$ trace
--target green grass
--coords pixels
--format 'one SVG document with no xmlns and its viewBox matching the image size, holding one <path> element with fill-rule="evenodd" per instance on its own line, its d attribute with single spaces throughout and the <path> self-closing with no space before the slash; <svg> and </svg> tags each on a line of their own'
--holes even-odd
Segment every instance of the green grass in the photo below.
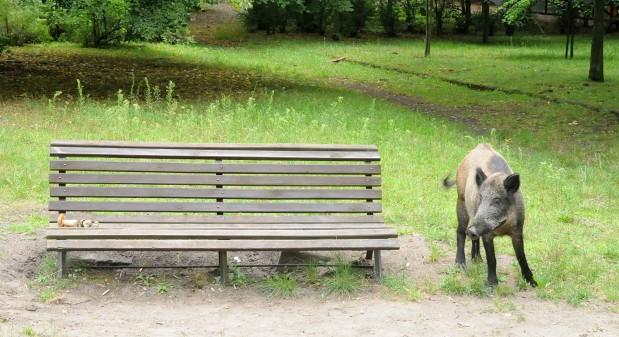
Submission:
<svg viewBox="0 0 619 337">
<path fill-rule="evenodd" d="M 47 254 L 40 260 L 34 275 L 29 283 L 29 287 L 36 291 L 38 299 L 43 302 L 49 302 L 57 298 L 62 290 L 68 285 L 69 279 L 62 279 L 58 277 L 58 273 L 57 260 L 55 255 Z"/>
<path fill-rule="evenodd" d="M 434 242 L 430 242 L 429 247 L 430 251 L 428 257 L 428 261 L 432 263 L 434 263 L 438 262 L 440 258 L 444 255 L 444 253 L 438 245 Z"/>
<path fill-rule="evenodd" d="M 34 328 L 27 326 L 29 327 L 25 327 L 22 329 L 22 333 L 24 336 L 33 337 L 37 337 L 42 336 L 37 332 L 33 329 Z"/>
<path fill-rule="evenodd" d="M 245 27 L 240 23 L 234 23 L 230 23 L 225 25 L 221 25 L 216 28 L 213 32 L 213 37 L 215 40 L 233 42 L 240 42 L 246 40 L 247 34 Z"/>
<path fill-rule="evenodd" d="M 71 104 L 54 107 L 50 112 L 43 101 L 28 101 L 2 104 L 5 112 L 0 120 L 5 127 L 0 130 L 2 149 L 1 170 L 16 179 L 0 178 L 0 186 L 5 192 L 2 197 L 7 202 L 19 200 L 33 200 L 43 203 L 47 200 L 48 146 L 50 140 L 56 138 L 177 141 L 192 142 L 235 142 L 374 143 L 379 146 L 383 159 L 384 205 L 387 221 L 423 233 L 428 239 L 442 241 L 454 247 L 455 216 L 454 211 L 455 195 L 440 188 L 440 181 L 444 174 L 453 171 L 464 154 L 478 142 L 491 141 L 523 177 L 523 190 L 527 203 L 526 246 L 535 275 L 542 285 L 537 293 L 546 298 L 605 298 L 611 285 L 605 281 L 617 266 L 615 239 L 619 231 L 616 220 L 617 208 L 617 191 L 612 186 L 617 171 L 606 163 L 573 165 L 558 160 L 551 151 L 541 152 L 519 147 L 491 138 L 474 136 L 445 121 L 410 112 L 405 109 L 350 93 L 319 89 L 276 92 L 272 101 L 269 93 L 243 102 L 236 102 L 226 99 L 210 103 L 182 105 L 177 111 L 169 111 L 167 104 L 141 105 L 89 102 L 81 109 Z M 498 238 L 497 247 L 498 254 L 513 254 L 508 240 Z"/>
<path fill-rule="evenodd" d="M 49 220 L 46 216 L 38 214 L 34 214 L 27 217 L 26 221 L 23 223 L 19 223 L 9 224 L 6 228 L 7 231 L 11 233 L 22 234 L 31 234 L 37 231 L 38 229 L 43 228 L 49 224 Z"/>
<path fill-rule="evenodd" d="M 314 259 L 313 258 L 309 260 L 309 261 L 305 271 L 305 280 L 306 284 L 311 285 L 315 285 L 319 283 L 320 281 L 320 276 L 318 268 L 318 262 Z"/>
<path fill-rule="evenodd" d="M 512 294 L 514 289 L 504 282 L 499 269 L 499 281 L 504 283 L 500 283 L 493 291 L 488 288 L 486 280 L 487 276 L 485 263 L 468 263 L 465 270 L 454 266 L 447 269 L 446 273 L 441 282 L 440 287 L 445 293 L 453 295 L 470 295 L 482 297 L 494 294 L 505 296 Z"/>
<path fill-rule="evenodd" d="M 14 52 L 52 59 L 61 55 L 106 58 L 184 62 L 192 65 L 276 78 L 292 84 L 274 91 L 243 92 L 217 100 L 194 98 L 166 100 L 165 89 L 161 89 L 160 100 L 137 101 L 128 95 L 98 102 L 89 98 L 87 85 L 83 102 L 69 97 L 69 91 L 53 99 L 17 99 L 0 101 L 0 201 L 9 204 L 24 201 L 44 203 L 48 200 L 48 146 L 51 139 L 71 139 L 206 142 L 364 143 L 378 145 L 382 156 L 384 211 L 388 223 L 399 225 L 398 231 L 421 233 L 433 242 L 450 247 L 444 254 L 455 255 L 455 191 L 444 192 L 439 183 L 446 173 L 453 173 L 462 157 L 479 142 L 489 142 L 506 157 L 513 169 L 521 174 L 526 205 L 525 242 L 530 264 L 541 287 L 534 291 L 539 297 L 579 303 L 595 298 L 617 303 L 619 215 L 619 142 L 616 124 L 607 115 L 567 104 L 550 104 L 521 95 L 476 91 L 446 83 L 433 77 L 424 78 L 342 62 L 335 64 L 328 61 L 335 54 L 354 59 L 490 85 L 534 91 L 554 90 L 545 94 L 572 98 L 608 108 L 616 104 L 619 63 L 617 38 L 607 39 L 607 82 L 602 84 L 586 83 L 586 39 L 579 41 L 576 58 L 569 62 L 553 55 L 560 48 L 561 39 L 553 37 L 525 37 L 499 41 L 490 46 L 446 40 L 436 41 L 431 60 L 422 59 L 419 40 L 378 40 L 335 43 L 312 39 L 279 39 L 253 40 L 236 47 L 174 46 L 147 44 L 102 50 L 82 49 L 65 43 L 16 48 Z M 491 130 L 473 134 L 466 127 L 435 116 L 430 116 L 363 95 L 332 88 L 332 78 L 342 78 L 380 85 L 386 90 L 457 108 L 456 112 Z M 444 293 L 484 294 L 485 268 L 471 272 L 450 271 L 439 286 Z M 517 285 L 500 291 L 507 293 L 526 289 L 517 272 L 499 274 L 502 282 Z M 509 239 L 497 238 L 497 254 L 513 254 Z M 469 115 L 468 106 L 474 107 L 475 116 Z M 439 251 L 431 251 L 432 260 Z M 252 82 L 248 87 L 262 87 Z M 568 125 L 576 119 L 579 125 Z"/>
<path fill-rule="evenodd" d="M 387 290 L 389 295 L 406 299 L 412 301 L 416 301 L 422 299 L 422 290 L 417 286 L 413 280 L 411 280 L 403 274 L 397 275 L 391 275 L 385 276 L 383 283 Z"/>
<path fill-rule="evenodd" d="M 343 261 L 339 260 L 333 271 L 333 276 L 325 279 L 323 284 L 326 294 L 330 294 L 347 297 L 351 296 L 362 289 L 365 285 L 364 280 L 359 275 L 354 273 L 350 264 Z"/>
<path fill-rule="evenodd" d="M 229 270 L 228 279 L 230 284 L 235 287 L 243 287 L 247 286 L 250 282 L 250 280 L 248 276 L 241 270 L 241 268 L 235 265 L 231 265 Z"/>
<path fill-rule="evenodd" d="M 154 275 L 141 272 L 140 272 L 136 274 L 135 278 L 135 282 L 140 285 L 146 288 L 148 288 L 154 285 L 156 281 L 155 277 Z"/>
<path fill-rule="evenodd" d="M 458 109 L 451 114 L 463 120 L 472 121 L 484 130 L 496 129 L 498 138 L 536 149 L 554 148 L 564 160 L 583 160 L 612 162 L 619 157 L 616 150 L 609 153 L 597 151 L 594 145 L 614 139 L 617 122 L 610 112 L 598 112 L 568 104 L 550 104 L 545 100 L 495 91 L 477 91 L 442 81 L 439 77 L 546 95 L 550 97 L 576 100 L 605 109 L 619 109 L 616 103 L 616 94 L 619 88 L 619 40 L 611 35 L 606 41 L 606 83 L 591 83 L 586 81 L 588 69 L 589 37 L 580 36 L 574 60 L 564 60 L 561 55 L 563 38 L 548 36 L 520 36 L 513 39 L 497 37 L 491 45 L 485 46 L 476 43 L 439 39 L 434 42 L 432 58 L 422 58 L 422 39 L 377 39 L 339 43 L 311 38 L 288 39 L 279 37 L 252 39 L 241 45 L 233 47 L 195 46 L 172 46 L 160 44 L 129 45 L 130 48 L 106 50 L 85 49 L 66 44 L 51 44 L 17 49 L 17 53 L 69 56 L 123 58 L 187 63 L 200 66 L 238 71 L 250 77 L 260 73 L 295 83 L 333 86 L 334 81 L 343 79 L 375 85 L 387 90 Z M 346 56 L 351 60 L 363 61 L 403 71 L 422 73 L 425 77 L 414 76 L 409 73 L 378 69 L 348 62 L 333 63 L 328 61 L 335 56 Z M 582 146 L 590 146 L 593 153 L 582 150 Z M 255 87 L 262 80 L 252 80 Z M 187 78 L 188 85 L 192 85 L 192 78 Z M 233 76 L 226 76 L 232 82 Z"/>
<path fill-rule="evenodd" d="M 166 279 L 159 281 L 155 286 L 156 292 L 159 294 L 164 294 L 168 293 L 172 286 Z"/>
<path fill-rule="evenodd" d="M 293 274 L 287 273 L 289 274 L 277 274 L 266 277 L 260 284 L 260 288 L 268 294 L 269 296 L 287 298 L 294 297 L 297 293 L 299 288 L 299 284 Z"/>
</svg>

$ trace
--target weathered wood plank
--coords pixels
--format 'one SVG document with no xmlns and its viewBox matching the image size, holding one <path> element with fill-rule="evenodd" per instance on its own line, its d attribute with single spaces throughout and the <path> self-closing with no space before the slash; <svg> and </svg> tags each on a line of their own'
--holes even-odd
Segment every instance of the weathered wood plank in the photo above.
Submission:
<svg viewBox="0 0 619 337">
<path fill-rule="evenodd" d="M 393 238 L 397 237 L 395 230 L 391 228 L 385 227 L 376 229 L 317 229 L 313 230 L 297 229 L 182 229 L 144 229 L 126 228 L 122 229 L 80 228 L 52 228 L 47 230 L 46 235 L 47 239 L 153 239 L 267 239 L 326 239 L 379 238 Z"/>
<path fill-rule="evenodd" d="M 155 188 L 119 187 L 50 187 L 50 196 L 55 197 L 104 197 L 127 198 L 190 198 L 219 199 L 263 199 L 272 200 L 295 199 L 303 199 L 322 200 L 331 199 L 364 200 L 381 199 L 381 190 L 339 189 L 332 190 L 330 189 L 217 189 L 213 188 L 207 189 L 185 188 Z"/>
<path fill-rule="evenodd" d="M 343 175 L 364 174 L 380 174 L 380 165 L 316 164 L 214 164 L 192 163 L 154 162 L 143 162 L 80 160 L 52 160 L 50 163 L 50 170 L 79 171 L 90 171 L 139 172 L 176 173 L 216 173 L 239 174 L 333 174 Z"/>
<path fill-rule="evenodd" d="M 377 151 L 352 151 L 348 150 L 336 151 L 332 150 L 326 151 L 311 151 L 301 150 L 297 151 L 287 150 L 218 150 L 184 149 L 140 148 L 74 147 L 68 147 L 52 146 L 50 149 L 50 156 L 79 157 L 133 158 L 189 159 L 222 159 L 265 160 L 316 160 L 339 161 L 377 161 L 381 159 Z"/>
<path fill-rule="evenodd" d="M 215 230 L 280 230 L 284 229 L 295 230 L 326 230 L 349 229 L 378 229 L 389 228 L 384 224 L 319 224 L 207 224 L 180 224 L 176 223 L 168 224 L 163 223 L 159 224 L 133 223 L 98 223 L 94 228 L 103 230 L 112 229 L 151 229 L 182 230 L 191 229 L 200 230 L 204 229 Z M 53 229 L 58 228 L 57 223 L 49 223 L 49 228 Z"/>
<path fill-rule="evenodd" d="M 167 215 L 155 214 L 139 215 L 135 214 L 127 215 L 96 214 L 80 212 L 66 212 L 66 219 L 87 219 L 96 220 L 102 223 L 118 224 L 129 223 L 133 223 L 156 224 L 160 223 L 167 224 L 311 224 L 335 224 L 340 223 L 369 224 L 384 223 L 384 218 L 379 215 L 374 215 L 370 216 L 364 215 L 236 215 L 216 216 L 194 215 Z M 50 216 L 50 222 L 57 222 L 58 214 L 51 213 Z"/>
<path fill-rule="evenodd" d="M 49 182 L 55 184 L 151 184 L 166 185 L 213 185 L 236 186 L 380 186 L 381 182 L 381 177 L 314 176 L 215 176 L 184 174 L 153 174 L 149 175 L 131 174 L 49 174 Z"/>
<path fill-rule="evenodd" d="M 55 140 L 51 142 L 51 146 L 89 147 L 148 148 L 199 149 L 229 149 L 252 150 L 346 150 L 371 151 L 376 151 L 377 147 L 373 145 L 343 144 L 249 144 L 237 144 L 229 143 L 211 144 L 189 143 L 164 143 L 142 142 L 112 141 L 94 141 L 72 140 Z"/>
<path fill-rule="evenodd" d="M 254 203 L 210 203 L 188 202 L 107 202 L 49 201 L 49 211 L 95 211 L 118 212 L 232 212 L 236 213 L 240 212 L 257 213 L 357 213 L 378 212 L 382 211 L 381 204 L 373 203 Z"/>
<path fill-rule="evenodd" d="M 365 250 L 369 249 L 378 250 L 392 250 L 399 249 L 398 239 L 391 239 L 332 239 L 310 240 L 113 240 L 47 240 L 47 249 L 54 251 L 98 251 L 102 250 L 111 251 L 121 250 L 144 251 L 165 251 L 169 250 L 180 251 L 217 251 L 221 250 L 232 251 L 272 251 L 291 250 L 295 251 L 306 250 Z"/>
</svg>

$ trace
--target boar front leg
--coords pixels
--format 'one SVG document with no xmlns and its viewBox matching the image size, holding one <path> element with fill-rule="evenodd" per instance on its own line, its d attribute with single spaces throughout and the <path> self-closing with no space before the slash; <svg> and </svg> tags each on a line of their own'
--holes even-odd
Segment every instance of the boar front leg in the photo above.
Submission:
<svg viewBox="0 0 619 337">
<path fill-rule="evenodd" d="M 460 267 L 465 267 L 465 250 L 466 230 L 469 222 L 469 218 L 464 201 L 458 197 L 457 204 L 457 217 L 458 221 L 457 234 L 457 246 L 456 259 L 455 264 Z"/>
<path fill-rule="evenodd" d="M 523 236 L 522 231 L 518 231 L 512 235 L 512 242 L 513 246 L 518 262 L 520 266 L 522 275 L 525 280 L 533 287 L 537 287 L 537 282 L 534 280 L 533 275 L 528 265 L 524 249 Z"/>
<path fill-rule="evenodd" d="M 496 260 L 492 233 L 489 233 L 483 236 L 483 240 L 484 248 L 486 253 L 486 257 L 488 269 L 487 284 L 490 287 L 494 287 L 498 282 L 496 271 Z"/>
</svg>

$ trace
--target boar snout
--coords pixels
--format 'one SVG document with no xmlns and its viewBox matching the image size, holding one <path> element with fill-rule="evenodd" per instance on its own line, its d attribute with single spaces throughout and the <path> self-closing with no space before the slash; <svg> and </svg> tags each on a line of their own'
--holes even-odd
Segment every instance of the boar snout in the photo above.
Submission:
<svg viewBox="0 0 619 337">
<path fill-rule="evenodd" d="M 479 239 L 480 236 L 478 231 L 476 227 L 469 227 L 466 232 L 469 237 L 471 240 L 475 240 Z"/>
</svg>

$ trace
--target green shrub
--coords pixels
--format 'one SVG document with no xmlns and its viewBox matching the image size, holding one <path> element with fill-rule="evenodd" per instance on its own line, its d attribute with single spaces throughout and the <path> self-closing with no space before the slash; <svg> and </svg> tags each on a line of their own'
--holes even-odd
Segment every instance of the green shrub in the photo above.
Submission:
<svg viewBox="0 0 619 337">
<path fill-rule="evenodd" d="M 373 15 L 374 7 L 372 0 L 255 0 L 245 13 L 245 23 L 249 30 L 261 30 L 271 34 L 278 32 L 283 33 L 287 31 L 288 27 L 294 24 L 298 30 L 307 33 L 316 33 L 330 36 L 337 40 L 344 36 L 356 36 L 365 26 L 369 18 Z"/>
<path fill-rule="evenodd" d="M 97 47 L 115 44 L 128 40 L 138 40 L 142 41 L 176 43 L 185 41 L 187 35 L 190 10 L 199 5 L 199 0 L 51 0 L 46 3 L 45 10 L 51 36 L 56 40 L 68 40 L 80 43 L 84 45 Z"/>
<path fill-rule="evenodd" d="M 174 1 L 164 0 L 129 0 L 128 26 L 127 37 L 128 40 L 139 40 L 157 42 L 177 43 L 185 41 L 185 37 L 188 33 L 189 11 L 194 7 L 198 6 L 200 0 L 178 0 Z"/>
<path fill-rule="evenodd" d="M 4 0 L 0 0 L 0 52 L 8 46 L 20 46 L 25 44 L 42 42 L 50 39 L 44 14 L 43 7 L 40 1 Z"/>
<path fill-rule="evenodd" d="M 267 32 L 267 34 L 273 34 L 278 31 L 282 33 L 286 32 L 287 27 L 292 20 L 304 12 L 305 6 L 303 0 L 254 0 L 252 5 L 245 14 L 245 22 L 248 27 L 253 30 L 262 30 Z"/>
<path fill-rule="evenodd" d="M 129 7 L 127 1 L 123 0 L 75 0 L 72 1 L 65 20 L 67 27 L 67 33 L 72 41 L 79 42 L 86 46 L 100 47 L 113 44 L 117 44 L 124 41 L 127 31 Z"/>
</svg>

